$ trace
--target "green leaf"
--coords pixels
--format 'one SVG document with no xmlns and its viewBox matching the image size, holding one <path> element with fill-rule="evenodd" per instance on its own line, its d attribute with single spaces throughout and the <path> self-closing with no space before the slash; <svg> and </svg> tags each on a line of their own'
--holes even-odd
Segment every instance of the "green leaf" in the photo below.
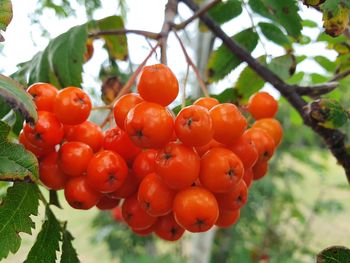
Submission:
<svg viewBox="0 0 350 263">
<path fill-rule="evenodd" d="M 294 74 L 296 66 L 296 61 L 294 56 L 290 54 L 285 54 L 287 55 L 280 56 L 272 59 L 270 63 L 266 66 L 281 78 L 281 79 L 286 80 L 288 79 Z"/>
<path fill-rule="evenodd" d="M 253 11 L 261 15 L 279 23 L 285 28 L 290 36 L 297 38 L 300 36 L 302 28 L 301 22 L 301 18 L 298 13 L 299 9 L 297 5 L 297 1 L 295 0 L 249 0 L 249 4 Z"/>
<path fill-rule="evenodd" d="M 221 2 L 209 10 L 208 14 L 213 20 L 219 24 L 223 24 L 227 22 L 236 17 L 242 13 L 242 6 L 241 1 L 237 0 L 229 0 L 225 2 Z"/>
<path fill-rule="evenodd" d="M 5 123 L 0 120 L 0 180 L 17 180 L 26 181 L 29 179 L 32 181 L 38 181 L 38 162 L 36 157 L 30 152 L 26 150 L 22 145 L 10 142 L 7 139 L 8 133 L 9 135 L 10 127 Z"/>
<path fill-rule="evenodd" d="M 321 7 L 321 8 L 323 12 L 332 13 L 332 17 L 338 15 L 342 8 L 350 8 L 350 2 L 346 0 L 334 0 L 330 1 L 326 1 Z"/>
<path fill-rule="evenodd" d="M 108 51 L 110 57 L 115 59 L 122 60 L 127 60 L 128 56 L 128 52 L 127 39 L 125 34 L 123 35 L 106 35 L 102 36 L 105 42 L 107 51 Z M 94 22 L 93 26 L 93 30 L 106 31 L 111 30 L 124 29 L 124 23 L 122 17 L 118 16 L 110 16 Z"/>
<path fill-rule="evenodd" d="M 63 263 L 79 263 L 80 261 L 76 252 L 76 251 L 72 245 L 72 242 L 74 239 L 70 232 L 66 230 L 63 233 L 62 251 L 61 260 L 60 262 Z"/>
<path fill-rule="evenodd" d="M 46 209 L 46 220 L 43 225 L 41 230 L 38 235 L 36 241 L 33 246 L 30 250 L 26 260 L 25 259 L 24 263 L 54 263 L 56 260 L 56 252 L 60 250 L 59 245 L 61 238 L 61 228 L 59 223 L 54 215 L 48 206 Z"/>
<path fill-rule="evenodd" d="M 240 64 L 241 64 L 241 60 L 236 57 L 223 43 L 219 48 L 211 53 L 208 63 L 207 68 L 208 81 L 213 82 L 221 80 Z M 232 37 L 234 40 L 248 51 L 251 52 L 254 50 L 257 45 L 258 41 L 258 36 L 256 32 L 254 32 L 252 28 L 244 30 Z"/>
<path fill-rule="evenodd" d="M 5 31 L 7 27 L 11 21 L 13 16 L 11 0 L 1 0 L 0 5 L 0 30 L 1 30 Z M 0 42 L 5 40 L 4 39 L 3 37 L 0 33 Z"/>
<path fill-rule="evenodd" d="M 233 103 L 237 102 L 238 95 L 236 89 L 235 89 L 231 87 L 226 89 L 220 93 L 219 94 L 211 95 L 211 97 L 215 98 L 221 103 Z"/>
<path fill-rule="evenodd" d="M 29 72 L 29 84 L 37 82 L 46 82 L 51 83 L 60 89 L 69 86 L 75 86 L 80 87 L 82 82 L 83 60 L 84 54 L 86 50 L 86 42 L 88 37 L 87 24 L 74 27 L 50 41 L 50 42 L 44 51 L 37 53 L 30 63 Z"/>
<path fill-rule="evenodd" d="M 291 84 L 295 84 L 300 85 L 302 82 L 305 76 L 305 72 L 300 72 L 293 74 L 290 78 L 286 80 L 287 83 L 293 85 Z"/>
<path fill-rule="evenodd" d="M 235 86 L 235 88 L 239 94 L 240 100 L 244 102 L 248 101 L 249 97 L 253 94 L 258 91 L 264 86 L 265 82 L 255 71 L 248 66 L 241 72 L 241 73 L 239 77 Z"/>
<path fill-rule="evenodd" d="M 340 246 L 332 246 L 321 251 L 317 256 L 317 263 L 344 263 L 349 262 L 350 254 L 350 249 Z"/>
<path fill-rule="evenodd" d="M 31 234 L 31 230 L 35 227 L 35 225 L 30 216 L 38 214 L 38 208 L 39 202 L 38 189 L 35 184 L 15 182 L 12 187 L 8 188 L 6 198 L 5 196 L 0 207 L 0 248 L 0 261 L 8 256 L 9 252 L 16 253 L 20 247 L 21 241 L 20 232 Z"/>
<path fill-rule="evenodd" d="M 314 21 L 307 19 L 303 20 L 302 21 L 302 25 L 303 27 L 316 28 L 318 27 L 318 24 Z"/>
<path fill-rule="evenodd" d="M 260 22 L 259 24 L 258 24 L 261 29 L 261 30 L 265 37 L 278 45 L 282 46 L 283 47 L 288 50 L 292 50 L 292 46 L 289 40 L 279 27 L 271 23 Z"/>
<path fill-rule="evenodd" d="M 327 82 L 329 79 L 329 77 L 316 73 L 312 73 L 310 74 L 311 82 L 314 84 L 319 84 Z"/>
<path fill-rule="evenodd" d="M 325 69 L 330 72 L 334 72 L 335 71 L 337 66 L 336 63 L 330 60 L 326 57 L 322 56 L 318 56 L 314 57 L 314 60 Z"/>
<path fill-rule="evenodd" d="M 4 76 L 0 74 L 0 95 L 9 106 L 14 110 L 18 110 L 25 118 L 29 122 L 33 122 L 37 120 L 37 114 L 36 107 L 33 101 L 31 96 L 25 91 L 21 84 L 8 77 Z"/>
</svg>

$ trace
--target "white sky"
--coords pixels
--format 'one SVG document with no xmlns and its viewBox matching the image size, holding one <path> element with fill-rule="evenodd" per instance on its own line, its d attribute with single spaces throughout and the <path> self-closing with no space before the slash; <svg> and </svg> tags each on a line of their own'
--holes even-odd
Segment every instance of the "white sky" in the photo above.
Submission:
<svg viewBox="0 0 350 263">
<path fill-rule="evenodd" d="M 35 53 L 45 48 L 49 40 L 41 36 L 40 26 L 30 24 L 29 14 L 33 12 L 37 0 L 13 0 L 14 18 L 4 35 L 5 39 L 3 53 L 5 57 L 1 57 L 0 69 L 0 73 L 7 74 L 13 73 L 16 69 L 17 64 L 31 59 Z M 150 1 L 128 0 L 127 2 L 129 10 L 126 23 L 126 28 L 131 29 L 139 29 L 157 32 L 161 29 L 164 13 L 163 12 L 166 0 L 154 0 Z M 66 31 L 71 27 L 77 24 L 81 24 L 86 22 L 85 10 L 77 9 L 77 16 L 60 20 L 56 18 L 52 12 L 45 11 L 41 19 L 42 23 L 48 31 L 54 37 Z M 96 77 L 99 70 L 99 66 L 106 58 L 106 54 L 101 48 L 101 43 L 95 42 L 95 51 L 93 60 L 84 66 L 84 85 L 89 86 L 95 86 L 99 87 L 99 83 L 96 83 Z M 175 38 L 172 35 L 169 40 L 168 59 L 169 65 L 179 78 L 184 75 L 186 68 L 186 63 L 179 46 Z M 149 51 L 149 47 L 142 36 L 128 35 L 128 40 L 130 57 L 133 63 L 137 64 L 141 63 Z M 251 22 L 244 10 L 243 15 L 231 22 L 224 25 L 223 27 L 226 32 L 231 35 L 251 26 Z M 326 50 L 324 44 L 312 44 L 314 45 L 302 47 L 296 47 L 296 54 L 304 54 L 310 56 L 322 54 L 334 59 L 336 54 Z M 103 8 L 95 13 L 95 19 L 99 19 L 111 15 L 117 14 L 117 1 L 103 1 Z M 323 69 L 309 59 L 297 66 L 299 70 L 309 71 L 323 73 Z M 233 85 L 238 75 L 238 71 L 229 75 L 227 79 L 216 84 L 215 89 L 217 92 Z M 300 15 L 304 18 L 312 19 L 319 22 L 320 28 L 322 19 L 321 14 L 311 9 L 304 8 Z M 269 54 L 275 56 L 284 54 L 284 50 L 273 44 L 267 44 L 266 48 Z M 179 11 L 183 19 L 190 16 L 191 12 L 181 4 Z M 196 23 L 192 23 L 188 30 L 190 38 L 194 37 L 196 30 Z M 318 30 L 310 29 L 306 29 L 304 33 L 312 38 L 316 37 Z M 259 56 L 265 54 L 260 44 L 253 53 L 254 56 Z M 152 64 L 158 61 L 153 57 L 147 64 Z M 217 41 L 214 45 L 218 46 L 221 41 Z M 194 53 L 189 50 L 189 54 L 193 57 Z M 186 43 L 191 43 L 191 40 L 185 40 Z M 191 78 L 195 80 L 192 73 Z"/>
</svg>

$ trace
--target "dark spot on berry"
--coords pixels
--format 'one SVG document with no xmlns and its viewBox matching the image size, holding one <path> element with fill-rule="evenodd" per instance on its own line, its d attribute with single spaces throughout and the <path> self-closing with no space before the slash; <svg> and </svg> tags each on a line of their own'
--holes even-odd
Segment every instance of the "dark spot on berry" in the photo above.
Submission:
<svg viewBox="0 0 350 263">
<path fill-rule="evenodd" d="M 169 153 L 164 153 L 164 159 L 167 160 L 171 159 L 172 157 L 173 156 Z"/>
<path fill-rule="evenodd" d="M 117 182 L 117 178 L 114 172 L 110 172 L 108 176 L 107 182 L 110 184 L 113 184 L 116 180 Z"/>
<path fill-rule="evenodd" d="M 42 140 L 42 135 L 40 133 L 36 132 L 34 136 L 35 140 L 40 141 Z"/>
<path fill-rule="evenodd" d="M 80 201 L 76 200 L 73 202 L 73 206 L 79 208 L 83 208 L 84 203 Z"/>
<path fill-rule="evenodd" d="M 234 177 L 235 174 L 233 169 L 231 168 L 227 171 L 227 174 L 230 178 Z"/>
<path fill-rule="evenodd" d="M 140 139 L 143 137 L 143 133 L 142 130 L 138 130 L 137 132 L 136 130 L 136 136 L 139 140 Z"/>
<path fill-rule="evenodd" d="M 193 122 L 194 121 L 190 118 L 189 118 L 186 123 L 187 126 L 191 127 L 191 126 Z"/>
<path fill-rule="evenodd" d="M 172 227 L 170 230 L 171 236 L 174 237 L 177 235 L 178 229 L 176 227 Z"/>
</svg>

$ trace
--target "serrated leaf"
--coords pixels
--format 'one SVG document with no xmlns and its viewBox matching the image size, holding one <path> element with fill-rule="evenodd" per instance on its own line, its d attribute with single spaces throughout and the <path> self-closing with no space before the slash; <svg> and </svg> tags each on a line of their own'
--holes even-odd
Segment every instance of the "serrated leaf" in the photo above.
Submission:
<svg viewBox="0 0 350 263">
<path fill-rule="evenodd" d="M 2 29 L 4 32 L 11 21 L 13 16 L 11 0 L 2 0 L 0 3 L 0 32 Z M 4 39 L 2 35 L 0 33 L 0 42 L 4 41 Z"/>
<path fill-rule="evenodd" d="M 334 72 L 337 66 L 335 63 L 335 62 L 332 61 L 326 57 L 322 56 L 318 56 L 314 57 L 314 60 L 325 69 L 330 72 Z"/>
<path fill-rule="evenodd" d="M 35 184 L 15 182 L 12 187 L 8 188 L 6 197 L 3 198 L 2 204 L 0 207 L 0 248 L 0 261 L 8 256 L 9 252 L 16 253 L 21 245 L 21 238 L 18 234 L 21 232 L 30 234 L 35 225 L 30 216 L 38 214 L 38 208 L 39 202 L 38 189 Z"/>
<path fill-rule="evenodd" d="M 249 0 L 249 4 L 253 11 L 261 15 L 279 23 L 284 27 L 290 36 L 297 38 L 300 36 L 302 28 L 301 22 L 301 18 L 298 13 L 299 10 L 297 5 L 297 1 L 295 0 Z"/>
<path fill-rule="evenodd" d="M 56 262 L 56 252 L 60 250 L 59 245 L 61 238 L 61 228 L 59 223 L 54 215 L 48 206 L 46 209 L 46 219 L 44 223 L 40 232 L 39 233 L 33 246 L 30 250 L 26 260 L 25 259 L 24 263 L 52 263 Z"/>
<path fill-rule="evenodd" d="M 61 263 L 79 263 L 80 261 L 78 257 L 77 253 L 72 244 L 72 242 L 74 239 L 70 232 L 66 230 L 63 233 L 62 248 Z"/>
<path fill-rule="evenodd" d="M 14 110 L 18 110 L 28 122 L 35 122 L 37 119 L 37 114 L 36 107 L 33 101 L 31 96 L 25 91 L 21 84 L 10 78 L 0 74 L 0 95 L 9 106 Z"/>
<path fill-rule="evenodd" d="M 10 142 L 7 139 L 8 133 L 9 135 L 10 127 L 5 123 L 0 120 L 0 180 L 15 180 L 26 181 L 29 179 L 32 181 L 38 181 L 38 162 L 36 157 L 30 152 L 26 150 L 22 145 Z"/>
<path fill-rule="evenodd" d="M 241 1 L 237 0 L 227 0 L 227 1 L 219 3 L 209 10 L 208 14 L 213 20 L 219 24 L 223 24 L 227 22 L 236 17 L 242 13 L 242 5 Z"/>
<path fill-rule="evenodd" d="M 327 248 L 320 252 L 317 256 L 317 263 L 345 263 L 350 262 L 349 260 L 350 256 L 350 249 L 345 247 L 339 246 L 334 246 Z"/>
<path fill-rule="evenodd" d="M 240 64 L 242 61 L 235 56 L 223 43 L 219 48 L 211 53 L 208 63 L 207 68 L 208 81 L 213 82 L 221 80 Z M 248 51 L 251 52 L 254 50 L 257 45 L 258 41 L 258 36 L 256 32 L 254 32 L 252 28 L 250 28 L 240 32 L 232 37 L 235 41 Z"/>
<path fill-rule="evenodd" d="M 289 40 L 279 27 L 271 23 L 261 22 L 258 24 L 261 29 L 262 32 L 267 39 L 275 43 L 276 44 L 281 46 L 288 50 L 291 50 L 292 48 L 291 44 Z"/>
<path fill-rule="evenodd" d="M 45 50 L 36 54 L 30 63 L 29 72 L 29 84 L 37 82 L 46 82 L 51 83 L 58 88 L 61 88 L 69 86 L 75 86 L 80 87 L 82 82 L 83 60 L 84 54 L 86 50 L 86 42 L 88 37 L 87 24 L 74 27 L 50 41 Z"/>
<path fill-rule="evenodd" d="M 106 47 L 110 57 L 115 59 L 122 60 L 127 60 L 128 56 L 128 52 L 127 39 L 125 34 L 123 35 L 105 35 L 101 37 L 105 41 Z M 93 28 L 94 30 L 96 29 L 102 31 L 115 30 L 120 29 L 124 29 L 124 22 L 121 16 L 111 16 L 95 21 Z"/>
<path fill-rule="evenodd" d="M 239 77 L 235 86 L 235 88 L 237 91 L 239 95 L 241 101 L 246 102 L 252 94 L 256 93 L 258 91 L 264 86 L 265 82 L 255 71 L 248 66 L 241 72 L 241 73 Z"/>
<path fill-rule="evenodd" d="M 282 79 L 285 80 L 289 79 L 294 73 L 296 68 L 296 61 L 294 56 L 290 54 L 285 55 L 273 58 L 271 62 L 266 66 Z"/>
</svg>

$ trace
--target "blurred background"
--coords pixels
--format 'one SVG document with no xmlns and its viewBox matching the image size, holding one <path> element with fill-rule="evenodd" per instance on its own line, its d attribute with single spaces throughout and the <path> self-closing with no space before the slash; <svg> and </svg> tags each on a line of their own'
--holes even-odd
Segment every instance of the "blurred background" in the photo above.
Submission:
<svg viewBox="0 0 350 263">
<path fill-rule="evenodd" d="M 68 220 L 68 227 L 75 238 L 74 243 L 81 262 L 200 262 L 198 255 L 205 254 L 210 262 L 287 262 L 314 262 L 316 253 L 331 245 L 350 246 L 350 226 L 348 222 L 350 215 L 350 191 L 344 172 L 319 139 L 310 129 L 304 126 L 300 117 L 279 94 L 269 84 L 263 87 L 279 100 L 280 108 L 277 119 L 281 121 L 285 132 L 283 141 L 270 165 L 268 175 L 262 180 L 255 182 L 250 190 L 247 204 L 241 211 L 241 218 L 235 226 L 227 229 L 217 229 L 205 234 L 186 234 L 179 242 L 165 242 L 153 236 L 141 237 L 131 232 L 124 223 L 109 212 L 100 212 L 95 208 L 88 211 L 80 211 L 70 208 L 62 197 L 61 201 L 64 209 L 53 209 L 60 220 Z M 17 64 L 30 60 L 36 52 L 43 50 L 50 39 L 66 31 L 72 26 L 84 23 L 91 18 L 100 19 L 109 15 L 118 14 L 124 16 L 125 28 L 159 32 L 163 22 L 165 1 L 158 0 L 146 1 L 129 0 L 125 1 L 65 1 L 13 0 L 14 18 L 4 35 L 6 42 L 0 44 L 0 74 L 10 75 L 17 70 Z M 326 42 L 319 41 L 322 18 L 321 13 L 300 5 L 300 15 L 303 19 L 315 22 L 316 27 L 304 27 L 302 41 L 294 46 L 296 57 L 302 59 L 289 83 L 316 84 L 328 80 L 331 76 L 331 70 L 335 63 L 337 53 L 329 49 Z M 102 105 L 101 94 L 101 67 L 109 59 L 102 42 L 95 40 L 93 58 L 84 65 L 83 88 L 93 93 L 95 105 Z M 181 35 L 190 55 L 203 72 L 208 56 L 200 52 L 212 39 L 211 33 L 198 31 L 198 24 L 195 20 Z M 117 63 L 119 69 L 126 80 L 143 60 L 150 50 L 149 44 L 142 36 L 128 35 L 129 61 Z M 179 45 L 173 36 L 169 37 L 168 62 L 181 84 L 186 72 L 186 62 Z M 252 25 L 246 8 L 241 15 L 222 27 L 230 36 Z M 209 89 L 212 94 L 221 94 L 235 83 L 239 74 L 246 65 L 241 65 L 222 81 L 210 85 Z M 39 229 L 36 229 L 32 237 L 21 233 L 23 244 L 19 252 L 6 258 L 5 262 L 23 262 Z M 275 57 L 284 54 L 284 50 L 263 38 L 253 53 L 255 58 L 265 54 Z M 349 91 L 346 87 L 350 84 L 350 78 L 343 80 L 339 89 L 330 96 L 342 99 L 349 108 Z M 199 90 L 196 78 L 191 71 L 187 85 L 188 93 L 193 99 L 199 96 Z M 319 53 L 328 58 L 329 72 L 312 58 Z M 192 14 L 185 6 L 179 5 L 180 22 Z M 43 220 L 44 209 L 42 206 L 39 216 L 35 218 L 36 222 Z M 149 59 L 148 64 L 157 63 L 160 54 Z M 97 113 L 92 117 L 97 121 L 103 119 L 103 113 Z M 174 107 L 181 103 L 181 95 L 171 106 Z M 211 43 L 214 48 L 220 45 L 220 40 Z"/>
</svg>

